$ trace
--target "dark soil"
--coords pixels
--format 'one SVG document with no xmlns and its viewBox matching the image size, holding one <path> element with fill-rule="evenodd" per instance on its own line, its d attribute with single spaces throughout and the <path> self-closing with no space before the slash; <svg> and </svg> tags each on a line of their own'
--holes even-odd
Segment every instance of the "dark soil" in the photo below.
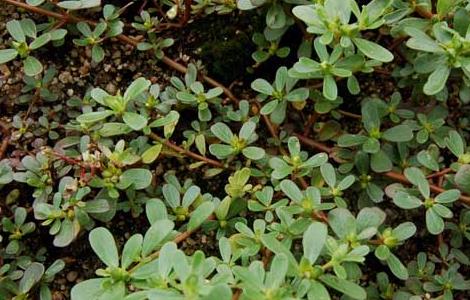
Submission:
<svg viewBox="0 0 470 300">
<path fill-rule="evenodd" d="M 201 60 L 207 73 L 227 85 L 235 84 L 235 90 L 248 98 L 253 96 L 252 91 L 244 90 L 254 78 L 261 77 L 273 80 L 275 73 L 275 65 L 292 65 L 295 59 L 296 49 L 291 49 L 291 55 L 285 59 L 275 59 L 271 63 L 254 70 L 252 77 L 248 76 L 242 77 L 253 64 L 251 54 L 255 49 L 251 40 L 252 34 L 263 26 L 263 19 L 254 13 L 242 15 L 234 14 L 228 16 L 212 16 L 193 22 L 186 28 L 170 32 L 176 44 L 167 51 L 168 56 L 184 64 Z M 98 65 L 91 62 L 91 52 L 82 48 L 57 48 L 49 47 L 39 52 L 38 56 L 46 68 L 53 67 L 58 70 L 58 74 L 51 84 L 51 88 L 59 94 L 59 100 L 54 103 L 36 103 L 42 106 L 52 107 L 63 104 L 72 97 L 83 98 L 89 87 L 101 87 L 111 93 L 128 86 L 129 82 L 138 77 L 143 76 L 150 78 L 152 82 L 165 86 L 175 72 L 152 58 L 146 53 L 135 51 L 127 45 L 117 42 L 106 44 L 106 59 Z M 48 233 L 46 228 L 39 228 L 39 236 L 31 236 L 26 241 L 35 252 L 43 245 L 47 245 L 46 266 L 58 259 L 63 259 L 66 263 L 65 270 L 58 275 L 53 285 L 54 292 L 53 300 L 68 299 L 71 287 L 79 281 L 92 277 L 94 272 L 101 264 L 90 248 L 87 237 L 87 232 L 83 232 L 73 244 L 65 248 L 52 247 L 52 238 Z M 0 69 L 0 120 L 11 122 L 11 117 L 18 112 L 19 106 L 25 116 L 28 105 L 13 105 L 21 94 L 22 80 L 21 66 L 16 61 L 14 64 L 2 65 Z M 162 174 L 169 169 L 175 169 L 191 178 L 206 191 L 222 198 L 227 175 L 223 173 L 209 184 L 198 175 L 191 172 L 187 167 L 189 163 L 180 158 L 168 157 L 156 168 Z M 120 247 L 132 234 L 145 232 L 149 225 L 144 214 L 132 219 L 129 213 L 120 212 L 113 220 L 113 226 L 107 226 L 118 239 Z M 362 89 L 364 95 L 375 95 L 387 98 L 394 92 L 395 88 L 388 74 L 361 75 Z M 218 254 L 215 233 L 198 232 L 183 242 L 182 247 L 189 254 L 198 249 L 202 250 L 207 254 Z M 420 240 L 420 245 L 409 243 L 398 254 L 405 260 L 418 252 L 436 248 L 436 239 Z M 11 147 L 12 155 L 35 151 L 38 137 L 32 137 L 18 141 L 16 148 Z M 345 99 L 342 109 L 359 114 L 361 95 Z M 0 20 L 23 17 L 11 6 L 0 9 Z M 0 45 L 7 43 L 5 22 L 0 22 Z M 301 37 L 299 32 L 294 30 L 286 42 L 293 45 L 297 44 Z M 28 117 L 35 123 L 40 114 L 37 104 Z M 20 196 L 19 205 L 31 208 L 32 199 Z M 133 15 L 143 2 L 139 1 L 131 7 L 128 15 Z M 345 119 L 341 123 L 346 127 L 353 126 L 358 122 Z M 1 214 L 10 215 L 8 209 L 0 202 Z M 370 264 L 370 268 L 388 270 L 377 262 L 377 266 Z M 392 224 L 394 212 L 390 209 L 387 213 Z M 9 190 L 0 192 L 0 199 L 4 199 Z M 339 82 L 339 89 L 346 89 L 346 82 Z M 58 121 L 65 121 L 66 115 L 58 115 Z M 38 20 L 38 15 L 24 14 Z M 109 1 L 118 5 L 126 1 Z M 31 195 L 30 191 L 23 191 L 21 195 Z M 164 180 L 160 175 L 156 183 L 160 183 Z M 183 129 L 174 135 L 181 136 Z M 189 127 L 188 123 L 179 128 Z M 390 67 L 384 72 L 392 72 Z M 451 105 L 458 105 L 451 101 Z"/>
</svg>

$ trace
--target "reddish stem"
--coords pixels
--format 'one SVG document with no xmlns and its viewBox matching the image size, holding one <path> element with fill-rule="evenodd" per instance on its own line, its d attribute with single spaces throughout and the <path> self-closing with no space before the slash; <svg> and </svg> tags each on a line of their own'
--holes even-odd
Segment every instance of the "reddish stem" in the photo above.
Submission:
<svg viewBox="0 0 470 300">
<path fill-rule="evenodd" d="M 0 145 L 0 160 L 2 160 L 5 156 L 5 154 L 9 144 L 10 137 L 5 135 L 3 138 L 2 143 Z"/>
<path fill-rule="evenodd" d="M 315 110 L 309 117 L 307 121 L 304 125 L 304 130 L 303 134 L 304 136 L 308 136 L 310 133 L 311 128 L 315 123 L 318 118 L 319 115 L 318 114 Z"/>
<path fill-rule="evenodd" d="M 302 143 L 318 150 L 325 152 L 329 154 L 333 152 L 333 148 L 331 148 L 327 146 L 322 143 L 315 141 L 305 136 L 300 134 L 294 133 L 294 134 L 300 141 Z"/>
<path fill-rule="evenodd" d="M 6 151 L 8 147 L 10 140 L 10 135 L 11 137 L 10 130 L 10 126 L 2 121 L 0 121 L 0 128 L 2 133 L 3 139 L 0 145 L 0 160 L 2 160 L 5 156 Z"/>
<path fill-rule="evenodd" d="M 432 174 L 429 175 L 425 178 L 429 179 L 437 177 L 442 177 L 442 176 L 447 174 L 453 171 L 451 168 L 446 168 L 442 170 Z"/>
<path fill-rule="evenodd" d="M 358 114 L 352 113 L 347 111 L 341 110 L 336 110 L 336 111 L 345 116 L 346 116 L 356 119 L 360 119 L 358 120 L 362 119 L 362 116 Z"/>
<path fill-rule="evenodd" d="M 434 14 L 430 11 L 419 5 L 416 5 L 415 8 L 415 12 L 422 17 L 429 19 L 432 19 L 434 16 Z"/>
<path fill-rule="evenodd" d="M 237 289 L 233 295 L 232 298 L 232 300 L 239 300 L 240 297 L 242 293 L 242 290 L 238 289 Z"/>
<path fill-rule="evenodd" d="M 184 6 L 185 8 L 183 18 L 179 23 L 182 26 L 186 25 L 188 23 L 190 16 L 191 10 L 192 0 L 184 0 Z"/>
<path fill-rule="evenodd" d="M 178 153 L 180 153 L 197 160 L 202 161 L 208 164 L 218 168 L 225 168 L 224 164 L 220 162 L 206 157 L 185 149 L 175 144 L 174 143 L 159 136 L 154 133 L 150 133 L 149 136 L 153 139 L 161 143 Z"/>
</svg>

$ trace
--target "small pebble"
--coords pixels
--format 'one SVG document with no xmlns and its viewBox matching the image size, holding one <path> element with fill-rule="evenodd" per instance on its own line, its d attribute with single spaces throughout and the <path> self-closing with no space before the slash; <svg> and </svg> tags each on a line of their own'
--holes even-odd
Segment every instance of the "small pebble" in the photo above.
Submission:
<svg viewBox="0 0 470 300">
<path fill-rule="evenodd" d="M 105 89 L 108 93 L 113 94 L 115 94 L 117 90 L 117 87 L 111 82 L 110 82 L 106 85 Z"/>
<path fill-rule="evenodd" d="M 59 80 L 63 83 L 71 83 L 73 80 L 73 78 L 70 72 L 66 71 L 64 72 L 63 72 L 58 76 Z"/>
<path fill-rule="evenodd" d="M 9 77 L 11 75 L 11 71 L 10 70 L 6 64 L 2 64 L 4 65 L 0 65 L 0 71 L 3 75 L 5 77 Z"/>
<path fill-rule="evenodd" d="M 69 282 L 75 282 L 76 278 L 77 280 L 78 274 L 76 271 L 71 271 L 67 273 L 66 277 Z"/>
<path fill-rule="evenodd" d="M 86 57 L 91 58 L 92 56 L 91 48 L 89 47 L 84 48 L 86 49 L 85 52 Z"/>
<path fill-rule="evenodd" d="M 117 50 L 118 51 L 113 52 L 112 58 L 114 59 L 122 57 L 121 56 L 121 51 Z"/>
</svg>

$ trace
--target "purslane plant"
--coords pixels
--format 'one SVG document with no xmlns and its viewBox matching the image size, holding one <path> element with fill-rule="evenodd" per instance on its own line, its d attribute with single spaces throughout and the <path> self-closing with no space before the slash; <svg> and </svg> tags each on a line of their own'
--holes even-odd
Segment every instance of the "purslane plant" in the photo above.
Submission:
<svg viewBox="0 0 470 300">
<path fill-rule="evenodd" d="M 361 37 L 361 31 L 376 29 L 384 24 L 384 14 L 393 2 L 391 1 L 374 0 L 360 8 L 356 1 L 328 0 L 305 6 L 301 5 L 293 8 L 293 14 L 307 24 L 307 32 L 319 35 L 321 43 L 325 45 L 339 45 L 343 48 L 348 49 L 364 55 L 372 59 L 383 62 L 389 62 L 393 60 L 393 54 L 385 48 L 376 43 L 370 41 Z M 352 19 L 356 22 L 351 23 Z"/>
<path fill-rule="evenodd" d="M 398 190 L 395 194 L 393 198 L 394 203 L 401 208 L 406 209 L 413 209 L 423 206 L 426 210 L 426 226 L 428 231 L 432 234 L 440 234 L 444 229 L 444 223 L 443 218 L 450 218 L 454 215 L 448 207 L 460 197 L 460 191 L 456 189 L 451 189 L 441 193 L 432 198 L 429 184 L 424 175 L 418 168 L 413 167 L 405 169 L 404 174 L 411 183 L 418 188 L 419 193 L 421 197 L 419 198 L 415 194 L 402 190 Z"/>
<path fill-rule="evenodd" d="M 319 61 L 314 60 L 307 57 L 301 57 L 289 72 L 289 75 L 295 78 L 321 78 L 323 81 L 322 93 L 325 98 L 332 101 L 338 97 L 338 88 L 335 79 L 336 77 L 343 78 L 348 78 L 348 89 L 352 94 L 356 94 L 360 92 L 360 88 L 357 80 L 353 73 L 364 69 L 365 59 L 360 55 L 350 55 L 343 58 L 343 47 L 336 45 L 330 55 L 326 46 L 322 44 L 320 38 L 316 38 L 314 42 L 315 51 L 318 57 Z"/>
<path fill-rule="evenodd" d="M 39 36 L 37 27 L 34 21 L 30 19 L 24 19 L 20 20 L 12 20 L 6 23 L 6 28 L 13 39 L 12 44 L 12 48 L 0 50 L 0 64 L 8 62 L 19 56 L 23 61 L 24 73 L 29 76 L 35 76 L 43 71 L 43 67 L 40 61 L 34 56 L 30 55 L 31 51 L 39 49 L 49 42 L 63 39 L 67 32 L 65 29 L 58 29 L 47 32 L 43 32 Z M 29 38 L 33 41 L 28 42 Z"/>
<path fill-rule="evenodd" d="M 470 37 L 468 34 L 468 28 L 470 28 L 466 22 L 456 14 L 454 21 L 455 28 L 450 28 L 446 21 L 437 23 L 432 26 L 432 37 L 422 30 L 414 27 L 406 27 L 404 32 L 411 37 L 406 44 L 410 48 L 421 51 L 416 58 L 414 67 L 417 72 L 423 74 L 430 74 L 423 88 L 423 92 L 428 95 L 434 95 L 443 90 L 450 75 L 452 69 L 460 69 L 466 78 L 464 82 L 469 80 L 470 76 L 470 67 L 468 63 L 468 56 L 470 41 Z M 431 58 L 435 63 L 433 65 L 425 62 Z"/>
<path fill-rule="evenodd" d="M 282 123 L 286 117 L 286 113 L 289 102 L 296 103 L 304 102 L 309 97 L 309 90 L 305 88 L 294 88 L 298 80 L 291 77 L 288 74 L 287 67 L 282 67 L 277 70 L 275 80 L 273 84 L 271 84 L 264 79 L 259 78 L 252 82 L 251 85 L 252 89 L 260 93 L 260 97 L 264 100 L 268 101 L 261 109 L 261 114 L 265 115 L 269 115 L 272 121 L 277 124 Z"/>
<path fill-rule="evenodd" d="M 104 145 L 100 147 L 106 159 L 106 161 L 100 163 L 101 168 L 101 172 L 100 176 L 94 176 L 89 183 L 90 187 L 101 188 L 106 191 L 107 195 L 113 199 L 116 199 L 120 196 L 119 191 L 128 189 L 141 190 L 146 188 L 151 184 L 152 176 L 151 171 L 145 168 L 136 168 L 128 167 L 142 160 L 140 156 L 136 154 L 132 148 L 125 148 L 125 142 L 121 139 L 116 145 L 114 151 L 112 151 Z"/>
<path fill-rule="evenodd" d="M 50 226 L 49 233 L 55 236 L 53 244 L 58 247 L 63 247 L 69 245 L 78 235 L 82 228 L 91 229 L 94 224 L 93 218 L 104 220 L 100 216 L 109 211 L 111 204 L 107 199 L 94 199 L 87 201 L 84 200 L 91 191 L 89 187 L 82 188 L 78 187 L 78 183 L 71 177 L 63 177 L 59 185 L 59 189 L 53 198 L 53 204 L 45 203 L 39 203 L 35 205 L 34 210 L 35 218 L 44 222 L 40 225 L 46 226 Z"/>
<path fill-rule="evenodd" d="M 96 278 L 80 273 L 77 280 L 70 280 L 72 299 L 180 300 L 287 299 L 464 299 L 470 289 L 470 281 L 465 276 L 470 262 L 468 248 L 470 225 L 470 160 L 467 145 L 470 129 L 467 111 L 470 98 L 468 58 L 470 1 L 335 0 L 293 1 L 236 0 L 156 1 L 117 7 L 94 0 L 66 1 L 2 0 L 22 8 L 10 18 L 25 14 L 23 10 L 48 16 L 46 23 L 35 23 L 29 19 L 6 21 L 6 49 L 0 50 L 0 62 L 12 61 L 2 68 L 2 91 L 8 91 L 0 101 L 0 192 L 2 217 L 0 243 L 0 298 L 51 300 L 60 281 L 53 278 L 71 259 L 52 261 L 64 253 L 86 266 L 97 255 Z M 203 51 L 219 51 L 219 39 L 232 43 L 231 35 L 212 34 L 212 26 L 203 26 L 204 32 L 190 31 L 208 22 L 236 22 L 235 31 L 260 32 L 240 47 L 253 53 L 256 64 L 233 57 L 248 73 L 237 77 L 228 88 L 208 76 L 216 72 L 200 54 L 199 43 L 209 44 Z M 102 71 L 96 62 L 117 50 L 112 43 L 124 43 L 119 59 L 109 59 Z M 64 62 L 46 54 L 51 44 L 61 50 L 73 50 Z M 204 19 L 210 13 L 224 14 L 233 11 L 236 5 L 245 12 Z M 160 64 L 169 66 L 185 75 L 167 74 Z M 141 51 L 134 69 L 131 48 Z M 182 46 L 167 52 L 174 39 Z M 63 38 L 67 32 L 75 34 L 75 41 Z M 116 80 L 102 82 L 116 71 Z M 415 243 L 427 249 L 419 254 Z M 175 62 L 168 56 L 179 54 Z M 56 252 L 52 247 L 68 247 Z M 76 68 L 79 60 L 85 68 Z M 69 70 L 74 81 L 67 80 Z"/>
<path fill-rule="evenodd" d="M 151 83 L 147 79 L 139 78 L 134 81 L 126 90 L 122 96 L 119 92 L 116 96 L 112 96 L 100 88 L 96 88 L 90 93 L 93 99 L 103 106 L 108 107 L 108 109 L 106 110 L 85 113 L 78 117 L 76 120 L 82 124 L 92 124 L 105 119 L 113 115 L 120 117 L 126 126 L 122 128 L 129 130 L 131 129 L 136 130 L 141 130 L 146 126 L 148 122 L 146 117 L 136 112 L 130 111 L 128 110 L 133 108 L 132 102 L 141 94 L 149 88 Z"/>
<path fill-rule="evenodd" d="M 378 233 L 380 244 L 374 251 L 375 256 L 382 261 L 385 261 L 394 275 L 399 278 L 403 280 L 408 279 L 408 272 L 406 268 L 400 260 L 391 250 L 402 244 L 416 233 L 416 226 L 411 222 L 404 222 L 393 228 L 389 227 Z"/>
<path fill-rule="evenodd" d="M 36 226 L 34 222 L 26 222 L 27 212 L 25 208 L 21 207 L 17 207 L 14 212 L 14 216 L 13 220 L 8 219 L 10 218 L 4 217 L 2 219 L 2 223 L 3 231 L 9 233 L 9 242 L 4 250 L 7 254 L 16 255 L 20 254 L 24 247 L 22 240 L 24 236 L 34 232 Z"/>
<path fill-rule="evenodd" d="M 266 31 L 262 33 L 258 32 L 254 34 L 252 38 L 253 42 L 257 45 L 257 50 L 252 53 L 252 57 L 256 64 L 252 67 L 257 67 L 268 60 L 271 56 L 276 56 L 280 58 L 284 58 L 288 56 L 290 52 L 290 47 L 279 47 L 280 42 L 280 38 L 275 35 L 269 34 L 269 31 Z"/>
<path fill-rule="evenodd" d="M 39 76 L 32 77 L 26 75 L 23 79 L 25 85 L 22 92 L 27 94 L 22 95 L 19 100 L 21 104 L 22 103 L 31 101 L 36 97 L 38 97 L 34 95 L 39 92 L 40 97 L 46 101 L 56 101 L 58 98 L 58 96 L 50 90 L 51 82 L 57 74 L 57 70 L 54 68 L 49 68 L 44 72 L 44 76 L 37 78 L 35 78 Z"/>
<path fill-rule="evenodd" d="M 144 236 L 137 234 L 131 237 L 125 244 L 120 258 L 115 242 L 110 232 L 104 228 L 96 228 L 90 234 L 90 242 L 95 252 L 106 265 L 106 269 L 101 269 L 96 272 L 101 278 L 88 280 L 77 285 L 72 291 L 72 299 L 79 299 L 84 296 L 99 298 L 105 295 L 113 295 L 123 297 L 129 293 L 136 297 L 176 297 L 175 299 L 194 297 L 195 293 L 206 299 L 214 299 L 213 290 L 220 290 L 218 296 L 230 299 L 232 292 L 228 285 L 239 281 L 248 298 L 279 294 L 291 297 L 294 292 L 312 299 L 316 297 L 329 297 L 329 287 L 354 299 L 365 299 L 366 293 L 362 287 L 347 279 L 355 272 L 349 266 L 350 276 L 346 271 L 345 266 L 362 262 L 370 247 L 361 244 L 375 235 L 385 216 L 379 209 L 363 209 L 356 218 L 345 209 L 335 209 L 329 213 L 330 225 L 334 233 L 333 237 L 328 234 L 327 225 L 319 222 L 313 222 L 305 229 L 302 236 L 303 256 L 299 262 L 289 251 L 290 246 L 285 245 L 276 239 L 274 233 L 263 233 L 263 226 L 257 225 L 259 229 L 253 232 L 238 222 L 237 227 L 247 239 L 257 239 L 275 254 L 270 266 L 278 272 L 265 274 L 261 262 L 253 262 L 246 268 L 239 266 L 233 267 L 222 262 L 223 267 L 217 267 L 217 262 L 211 258 L 205 258 L 202 252 L 197 252 L 191 257 L 185 256 L 183 252 L 176 249 L 175 243 L 164 243 L 173 233 L 173 222 L 164 219 L 156 220 Z M 193 275 L 207 277 L 205 281 L 207 288 L 196 288 L 198 280 L 189 285 L 174 285 L 179 280 L 187 281 Z M 237 248 L 233 249 L 221 239 L 221 245 L 224 261 L 231 256 L 239 257 Z M 289 287 L 281 284 L 288 278 L 305 282 L 300 286 Z M 205 272 L 193 273 L 201 263 L 208 264 Z M 154 286 L 144 279 L 151 276 L 161 284 Z M 141 290 L 133 293 L 127 289 L 129 285 L 139 286 Z M 273 285 L 274 276 L 279 280 L 277 285 Z M 265 281 L 265 275 L 273 279 Z M 260 251 L 258 246 L 252 251 Z M 270 289 L 263 289 L 266 284 Z"/>
<path fill-rule="evenodd" d="M 364 133 L 356 134 L 343 134 L 338 140 L 338 145 L 344 147 L 361 146 L 363 151 L 371 154 L 371 169 L 377 172 L 383 172 L 391 170 L 393 165 L 389 157 L 381 148 L 381 140 L 393 142 L 407 142 L 413 140 L 413 132 L 410 126 L 403 124 L 394 126 L 383 131 L 381 129 L 381 123 L 382 115 L 376 102 L 368 101 L 362 107 L 362 121 L 364 128 Z"/>
<path fill-rule="evenodd" d="M 91 51 L 92 59 L 95 63 L 99 63 L 104 59 L 105 55 L 104 49 L 100 45 L 104 38 L 105 37 L 101 37 L 107 29 L 107 24 L 103 22 L 98 23 L 92 31 L 90 27 L 86 22 L 81 22 L 77 24 L 77 28 L 84 37 L 80 39 L 74 39 L 73 41 L 76 45 L 81 46 L 91 46 Z"/>
<path fill-rule="evenodd" d="M 447 147 L 457 158 L 457 162 L 452 165 L 458 168 L 458 167 L 463 164 L 469 164 L 470 162 L 470 152 L 467 148 L 465 140 L 461 137 L 457 131 L 450 131 L 448 137 L 445 138 L 445 143 Z"/>
<path fill-rule="evenodd" d="M 49 287 L 50 283 L 53 281 L 55 276 L 64 268 L 65 264 L 62 260 L 56 260 L 46 269 L 44 265 L 38 262 L 29 263 L 25 268 L 20 281 L 17 283 L 9 278 L 5 278 L 2 276 L 3 285 L 0 289 L 0 296 L 12 299 L 25 299 L 34 293 L 35 289 L 39 289 L 40 300 L 52 299 L 52 293 Z M 7 271 L 10 266 L 5 264 L 0 271 L 0 275 L 3 275 L 3 271 Z"/>
<path fill-rule="evenodd" d="M 221 100 L 219 96 L 224 92 L 219 86 L 206 91 L 203 84 L 199 81 L 197 81 L 197 71 L 194 65 L 191 64 L 186 75 L 184 84 L 179 78 L 173 78 L 173 84 L 176 88 L 175 97 L 182 103 L 198 109 L 198 117 L 200 121 L 210 121 L 212 118 L 212 114 L 208 104 L 219 104 Z"/>
<path fill-rule="evenodd" d="M 283 155 L 283 157 L 274 157 L 269 160 L 269 164 L 273 171 L 270 176 L 274 179 L 282 179 L 290 175 L 301 177 L 310 173 L 313 169 L 322 165 L 327 162 L 328 156 L 324 153 L 319 153 L 309 158 L 307 153 L 305 151 L 301 151 L 300 143 L 297 137 L 290 137 L 287 144 L 288 144 L 289 155 Z"/>
<path fill-rule="evenodd" d="M 13 181 L 14 172 L 13 171 L 10 165 L 3 161 L 0 161 L 0 189 L 5 185 Z"/>
<path fill-rule="evenodd" d="M 322 195 L 328 197 L 332 197 L 337 205 L 340 207 L 347 207 L 347 205 L 342 197 L 345 190 L 346 190 L 354 183 L 356 179 L 353 175 L 349 175 L 343 178 L 339 182 L 337 179 L 336 172 L 333 166 L 329 163 L 325 163 L 320 167 L 320 171 L 323 178 L 327 186 L 321 189 Z"/>
<path fill-rule="evenodd" d="M 170 184 L 165 184 L 162 190 L 166 203 L 173 211 L 176 221 L 182 221 L 189 220 L 188 224 L 189 228 L 195 228 L 213 212 L 214 206 L 211 202 L 207 202 L 200 193 L 200 188 L 196 186 L 192 186 L 186 190 L 182 198 L 181 197 L 180 193 L 174 185 Z"/>
<path fill-rule="evenodd" d="M 301 191 L 297 185 L 293 181 L 286 179 L 280 183 L 280 187 L 282 191 L 291 201 L 290 206 L 285 208 L 285 210 L 293 214 L 303 214 L 307 216 L 311 216 L 315 213 L 317 213 L 323 210 L 329 210 L 335 207 L 335 204 L 331 203 L 321 203 L 322 198 L 319 189 L 315 187 L 308 187 L 305 191 Z"/>
<path fill-rule="evenodd" d="M 256 199 L 248 200 L 248 210 L 256 212 L 265 212 L 265 218 L 264 216 L 266 222 L 272 222 L 274 219 L 274 211 L 279 207 L 283 207 L 287 205 L 288 201 L 287 199 L 280 200 L 273 203 L 273 199 L 274 191 L 272 187 L 266 186 L 261 191 L 257 191 L 254 195 Z"/>
<path fill-rule="evenodd" d="M 257 160 L 262 159 L 265 155 L 264 149 L 254 146 L 249 146 L 258 139 L 258 135 L 255 133 L 256 125 L 253 121 L 248 121 L 241 126 L 238 136 L 233 134 L 229 126 L 223 123 L 217 123 L 211 126 L 211 132 L 220 140 L 225 144 L 214 144 L 210 145 L 209 150 L 212 154 L 219 158 L 225 158 L 237 155 L 237 154 L 242 153 L 247 159 Z"/>
<path fill-rule="evenodd" d="M 368 199 L 369 199 L 376 203 L 384 201 L 384 192 L 382 188 L 373 180 L 372 173 L 370 170 L 370 161 L 369 154 L 363 151 L 358 151 L 355 155 L 354 161 L 354 165 L 358 172 L 357 177 L 356 184 L 362 192 L 360 195 L 359 200 L 360 205 L 369 202 Z"/>
<path fill-rule="evenodd" d="M 149 11 L 143 10 L 138 18 L 136 22 L 132 23 L 132 26 L 138 30 L 145 31 L 148 36 L 148 41 L 141 42 L 137 44 L 137 49 L 143 51 L 147 51 L 152 50 L 158 59 L 162 59 L 164 55 L 163 50 L 173 45 L 174 40 L 170 38 L 160 38 L 155 32 L 156 28 L 159 23 L 158 17 L 151 17 Z"/>
</svg>

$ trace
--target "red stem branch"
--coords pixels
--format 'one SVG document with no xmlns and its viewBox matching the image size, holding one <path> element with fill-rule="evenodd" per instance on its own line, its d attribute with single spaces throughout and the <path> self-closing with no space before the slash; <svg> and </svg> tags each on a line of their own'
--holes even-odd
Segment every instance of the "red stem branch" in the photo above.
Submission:
<svg viewBox="0 0 470 300">
<path fill-rule="evenodd" d="M 161 143 L 178 153 L 180 153 L 197 160 L 202 161 L 214 167 L 221 168 L 225 168 L 224 164 L 220 162 L 206 157 L 185 149 L 175 144 L 174 143 L 159 136 L 154 133 L 150 133 L 149 136 L 153 139 Z"/>
<path fill-rule="evenodd" d="M 10 140 L 11 133 L 10 132 L 10 126 L 2 121 L 0 121 L 0 128 L 2 133 L 3 139 L 0 145 L 0 160 L 2 160 L 5 156 L 6 151 L 8 147 Z"/>
</svg>

